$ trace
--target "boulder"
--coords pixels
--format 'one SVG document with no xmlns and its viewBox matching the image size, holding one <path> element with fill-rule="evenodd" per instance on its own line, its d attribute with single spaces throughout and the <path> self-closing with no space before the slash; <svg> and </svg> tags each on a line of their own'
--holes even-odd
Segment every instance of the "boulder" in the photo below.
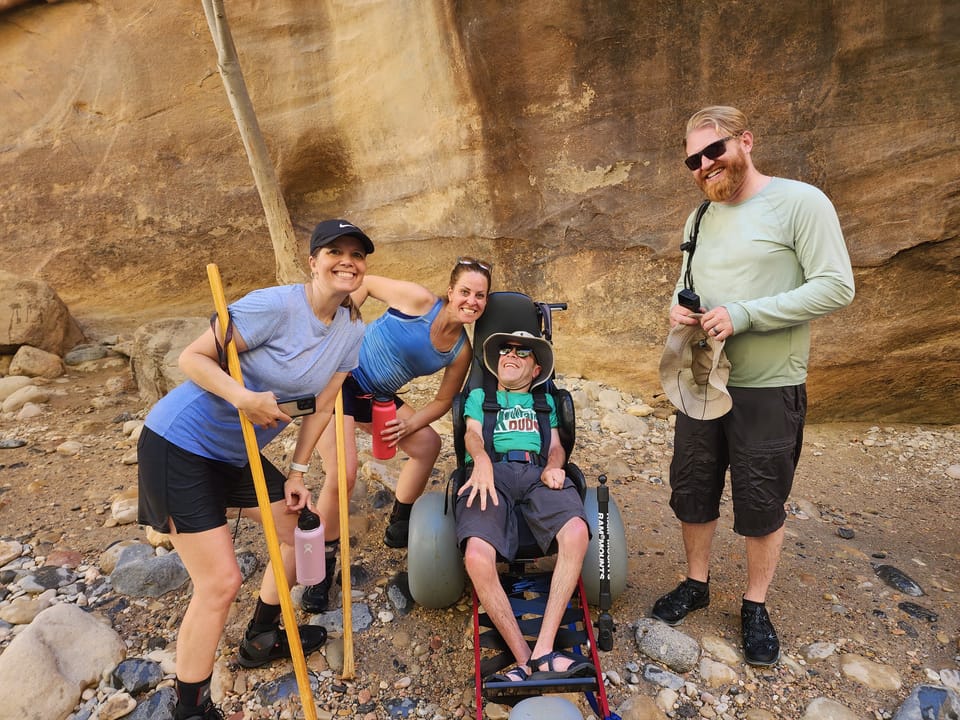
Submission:
<svg viewBox="0 0 960 720">
<path fill-rule="evenodd" d="M 5 716 L 22 720 L 61 720 L 67 717 L 80 700 L 84 689 L 96 686 L 104 672 L 113 668 L 125 657 L 126 647 L 120 635 L 97 617 L 71 604 L 56 604 L 37 615 L 27 628 L 15 637 L 0 657 L 0 706 Z"/>
<path fill-rule="evenodd" d="M 27 345 L 61 356 L 84 338 L 83 333 L 63 302 L 54 290 L 44 281 L 25 278 L 6 271 L 0 271 L 0 352 L 15 352 L 20 346 Z"/>
<path fill-rule="evenodd" d="M 178 358 L 181 351 L 209 327 L 209 320 L 201 318 L 169 318 L 144 324 L 136 329 L 131 354 L 131 368 L 142 400 L 147 403 L 153 403 L 187 378 L 178 368 Z"/>
<path fill-rule="evenodd" d="M 11 374 L 5 377 L 0 377 L 0 402 L 6 400 L 10 395 L 24 387 L 32 385 L 33 381 L 27 376 Z"/>
<path fill-rule="evenodd" d="M 10 366 L 10 373 L 16 376 L 41 377 L 51 379 L 59 377 L 64 374 L 65 368 L 64 362 L 58 355 L 27 345 L 22 345 L 15 354 Z"/>
</svg>

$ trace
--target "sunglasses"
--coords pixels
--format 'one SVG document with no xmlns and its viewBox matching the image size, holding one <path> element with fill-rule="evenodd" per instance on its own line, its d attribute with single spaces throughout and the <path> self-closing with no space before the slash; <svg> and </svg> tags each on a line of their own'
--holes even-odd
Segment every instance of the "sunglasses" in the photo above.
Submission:
<svg viewBox="0 0 960 720">
<path fill-rule="evenodd" d="M 462 256 L 457 258 L 456 264 L 459 265 L 480 267 L 480 268 L 488 273 L 492 273 L 492 264 L 490 263 L 466 256 Z"/>
<path fill-rule="evenodd" d="M 736 135 L 723 138 L 708 145 L 700 151 L 687 157 L 684 161 L 689 170 L 694 171 L 700 169 L 702 162 L 704 156 L 710 160 L 715 160 L 722 156 L 726 151 L 726 142 L 736 137 Z"/>
<path fill-rule="evenodd" d="M 512 345 L 504 345 L 499 348 L 499 356 L 506 356 L 513 352 L 519 359 L 524 359 L 533 354 L 533 350 L 528 347 Z"/>
</svg>

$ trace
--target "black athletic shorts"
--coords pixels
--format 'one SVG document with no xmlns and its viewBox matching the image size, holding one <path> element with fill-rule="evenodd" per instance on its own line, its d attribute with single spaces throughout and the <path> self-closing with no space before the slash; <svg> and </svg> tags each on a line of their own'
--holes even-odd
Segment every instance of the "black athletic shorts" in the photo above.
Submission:
<svg viewBox="0 0 960 720">
<path fill-rule="evenodd" d="M 488 497 L 485 510 L 481 511 L 479 499 L 475 498 L 470 508 L 466 506 L 468 492 L 456 498 L 456 528 L 458 544 L 464 549 L 467 538 L 477 537 L 491 544 L 503 558 L 514 560 L 519 547 L 518 519 L 514 513 L 518 507 L 541 551 L 548 553 L 557 534 L 570 519 L 578 517 L 586 521 L 583 503 L 576 487 L 568 477 L 561 489 L 551 489 L 540 480 L 542 469 L 535 464 L 506 462 L 500 462 L 493 465 L 499 504 L 495 506 Z"/>
<path fill-rule="evenodd" d="M 373 394 L 367 392 L 362 389 L 352 375 L 348 375 L 342 387 L 344 416 L 352 416 L 357 423 L 372 423 L 372 416 Z M 392 396 L 397 409 L 405 403 L 396 396 Z"/>
<path fill-rule="evenodd" d="M 198 533 L 227 524 L 226 509 L 254 507 L 258 505 L 255 488 L 249 464 L 239 467 L 223 462 L 211 460 L 184 450 L 144 426 L 138 445 L 138 467 L 139 485 L 138 522 L 164 533 L 170 532 L 169 518 L 173 518 L 178 533 Z M 261 461 L 271 503 L 284 499 L 285 476 L 261 454 Z"/>
<path fill-rule="evenodd" d="M 670 468 L 671 506 L 679 520 L 688 523 L 705 523 L 718 519 L 726 471 L 730 470 L 735 532 L 743 536 L 761 537 L 780 529 L 786 518 L 784 506 L 791 491 L 795 470 L 801 453 L 807 400 L 805 385 L 773 388 L 728 388 L 733 400 L 732 410 L 716 420 L 699 420 L 677 413 L 674 443 L 674 453 Z"/>
</svg>

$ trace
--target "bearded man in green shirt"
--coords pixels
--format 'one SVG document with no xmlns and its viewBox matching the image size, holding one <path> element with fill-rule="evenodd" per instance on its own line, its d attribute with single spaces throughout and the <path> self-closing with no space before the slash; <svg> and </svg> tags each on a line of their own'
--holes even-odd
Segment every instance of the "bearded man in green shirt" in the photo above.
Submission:
<svg viewBox="0 0 960 720">
<path fill-rule="evenodd" d="M 741 609 L 743 649 L 747 663 L 773 666 L 780 658 L 780 643 L 765 606 L 784 538 L 785 509 L 801 449 L 806 408 L 806 382 L 811 320 L 848 305 L 854 297 L 853 273 L 836 212 L 826 194 L 806 183 L 763 175 L 753 165 L 754 137 L 742 112 L 733 107 L 717 106 L 700 109 L 687 122 L 685 139 L 686 165 L 710 202 L 703 214 L 691 213 L 684 230 L 685 254 L 669 324 L 695 325 L 721 343 L 731 368 L 727 385 L 733 408 L 718 418 L 704 418 L 678 412 L 670 474 L 672 508 L 681 525 L 687 564 L 687 577 L 679 586 L 656 601 L 651 615 L 675 626 L 690 612 L 709 605 L 709 563 L 726 471 L 730 470 L 735 532 L 745 537 L 748 576 Z"/>
</svg>

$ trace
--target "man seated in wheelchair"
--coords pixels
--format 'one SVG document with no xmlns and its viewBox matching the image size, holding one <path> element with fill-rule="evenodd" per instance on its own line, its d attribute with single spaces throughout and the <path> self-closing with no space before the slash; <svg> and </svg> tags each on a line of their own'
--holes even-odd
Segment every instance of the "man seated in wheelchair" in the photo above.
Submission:
<svg viewBox="0 0 960 720">
<path fill-rule="evenodd" d="M 487 680 L 516 682 L 531 679 L 594 677 L 595 667 L 581 656 L 554 650 L 554 641 L 566 607 L 577 584 L 590 537 L 581 495 L 564 471 L 565 455 L 557 428 L 558 422 L 554 400 L 550 393 L 543 393 L 549 408 L 549 447 L 543 448 L 533 388 L 551 378 L 554 365 L 551 343 L 522 331 L 491 334 L 483 344 L 484 365 L 497 379 L 497 416 L 490 449 L 484 446 L 483 428 L 485 392 L 482 387 L 472 390 L 463 406 L 466 423 L 464 445 L 473 470 L 457 493 L 456 518 L 457 540 L 464 553 L 464 565 L 482 605 L 516 659 L 516 665 L 504 673 L 490 676 Z M 539 634 L 532 651 L 519 626 L 500 582 L 496 565 L 499 556 L 510 562 L 516 557 L 519 545 L 518 522 L 515 512 L 518 507 L 543 553 L 556 547 L 558 555 Z"/>
</svg>

